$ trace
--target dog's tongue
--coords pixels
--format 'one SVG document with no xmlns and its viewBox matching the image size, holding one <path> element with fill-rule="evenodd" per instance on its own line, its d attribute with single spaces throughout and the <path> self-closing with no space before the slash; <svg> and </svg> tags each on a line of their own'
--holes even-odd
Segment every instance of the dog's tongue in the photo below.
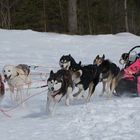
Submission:
<svg viewBox="0 0 140 140">
<path fill-rule="evenodd" d="M 51 96 L 54 97 L 58 94 L 60 90 L 59 90 L 52 92 Z"/>
</svg>

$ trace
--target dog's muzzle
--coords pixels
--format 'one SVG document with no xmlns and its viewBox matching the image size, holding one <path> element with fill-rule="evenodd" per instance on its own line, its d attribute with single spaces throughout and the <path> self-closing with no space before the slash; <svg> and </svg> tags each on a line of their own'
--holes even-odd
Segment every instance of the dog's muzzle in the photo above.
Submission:
<svg viewBox="0 0 140 140">
<path fill-rule="evenodd" d="M 126 63 L 122 58 L 119 60 L 119 62 L 122 66 L 123 65 Z"/>
<path fill-rule="evenodd" d="M 54 91 L 54 87 L 50 87 L 49 89 L 48 87 L 49 91 L 53 92 Z"/>
<path fill-rule="evenodd" d="M 10 79 L 11 78 L 11 74 L 10 76 L 4 75 L 4 77 L 6 81 Z"/>
</svg>

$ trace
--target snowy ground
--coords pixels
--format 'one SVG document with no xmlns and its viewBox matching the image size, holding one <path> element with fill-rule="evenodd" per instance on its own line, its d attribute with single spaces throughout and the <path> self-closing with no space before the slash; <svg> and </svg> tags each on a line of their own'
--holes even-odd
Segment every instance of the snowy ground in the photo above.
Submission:
<svg viewBox="0 0 140 140">
<path fill-rule="evenodd" d="M 136 98 L 120 97 L 122 98 L 113 97 L 110 101 L 105 97 L 99 97 L 102 86 L 100 83 L 96 89 L 95 93 L 90 103 L 85 104 L 85 100 L 73 101 L 69 107 L 65 106 L 63 100 L 56 109 L 55 115 L 51 117 L 45 112 L 46 92 L 31 98 L 27 101 L 26 108 L 19 107 L 15 108 L 15 104 L 11 103 L 9 91 L 6 91 L 6 96 L 1 104 L 1 108 L 12 111 L 7 112 L 12 118 L 7 117 L 0 111 L 0 140 L 71 140 L 139 140 L 140 134 L 140 98 Z M 96 56 L 98 54 L 102 55 L 103 53 L 112 61 L 119 65 L 118 61 L 122 53 L 127 51 L 135 45 L 140 45 L 140 37 L 134 35 L 129 33 L 121 33 L 114 35 L 100 35 L 94 36 L 88 35 L 84 36 L 56 34 L 54 33 L 44 33 L 34 32 L 30 30 L 16 31 L 18 30 L 0 30 L 0 71 L 5 64 L 11 64 L 15 65 L 20 63 L 24 63 L 30 65 L 37 65 L 42 66 L 33 72 L 41 72 L 48 73 L 52 69 L 55 71 L 59 69 L 58 63 L 61 56 L 65 54 L 71 54 L 77 62 L 82 61 L 82 64 L 91 64 Z M 39 80 L 33 86 L 45 84 L 39 76 L 37 77 L 31 76 L 35 80 Z M 33 95 L 47 89 L 31 89 L 29 94 Z"/>
</svg>

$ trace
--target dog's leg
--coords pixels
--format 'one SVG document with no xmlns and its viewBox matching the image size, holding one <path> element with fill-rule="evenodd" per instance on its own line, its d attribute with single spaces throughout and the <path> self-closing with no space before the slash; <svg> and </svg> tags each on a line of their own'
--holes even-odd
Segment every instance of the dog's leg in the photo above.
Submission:
<svg viewBox="0 0 140 140">
<path fill-rule="evenodd" d="M 102 87 L 102 91 L 100 95 L 101 96 L 103 96 L 104 92 L 105 94 L 106 88 L 106 82 L 104 80 L 102 83 L 103 89 Z"/>
<path fill-rule="evenodd" d="M 117 84 L 116 83 L 116 78 L 113 78 L 113 79 L 110 86 L 110 98 L 111 98 L 113 93 L 115 90 Z"/>
<path fill-rule="evenodd" d="M 50 104 L 52 99 L 50 98 L 52 98 L 49 92 L 48 91 L 47 96 L 46 108 L 46 112 L 49 113 L 50 113 Z"/>
<path fill-rule="evenodd" d="M 49 115 L 53 115 L 54 107 L 55 107 L 55 103 L 53 98 L 48 91 L 47 97 L 46 110 L 48 114 Z"/>
<path fill-rule="evenodd" d="M 89 90 L 88 95 L 86 102 L 87 104 L 89 102 L 92 95 L 95 89 L 95 85 L 92 81 L 89 86 Z"/>
<path fill-rule="evenodd" d="M 22 86 L 20 89 L 21 101 L 22 107 L 24 107 L 25 108 L 27 104 L 26 103 L 28 102 L 25 102 L 26 96 L 26 92 Z"/>
<path fill-rule="evenodd" d="M 24 91 L 23 86 L 17 86 L 17 97 L 16 98 L 18 103 L 24 108 L 25 108 L 25 103 L 24 98 L 25 100 L 25 95 Z"/>
<path fill-rule="evenodd" d="M 111 94 L 111 88 L 112 80 L 109 80 L 107 83 L 107 95 L 110 100 L 111 97 L 112 92 Z"/>
<path fill-rule="evenodd" d="M 30 96 L 29 90 L 31 86 L 31 79 L 30 75 L 28 75 L 27 80 L 27 96 Z"/>
<path fill-rule="evenodd" d="M 14 87 L 13 86 L 9 86 L 10 91 L 11 93 L 10 92 L 10 97 L 12 102 L 15 102 L 15 94 L 17 93 L 14 93 Z"/>
<path fill-rule="evenodd" d="M 57 103 L 59 102 L 62 97 L 62 93 L 61 95 L 56 95 L 55 98 L 51 96 L 51 95 L 48 91 L 47 97 L 46 110 L 48 114 L 52 116 L 52 114 L 53 116 L 56 108 Z M 57 97 L 56 98 L 56 96 L 57 96 Z"/>
<path fill-rule="evenodd" d="M 51 102 L 50 103 L 49 109 L 51 117 L 52 116 L 53 116 L 57 105 L 58 103 L 58 101 L 57 100 L 53 98 Z"/>
<path fill-rule="evenodd" d="M 77 86 L 79 89 L 79 91 L 72 96 L 76 98 L 76 99 L 80 99 L 83 94 L 83 89 L 84 91 L 83 86 L 82 84 L 78 84 Z"/>
<path fill-rule="evenodd" d="M 4 97 L 4 95 L 0 95 L 0 105 Z"/>
<path fill-rule="evenodd" d="M 72 99 L 72 87 L 68 87 L 66 95 L 66 99 L 65 103 L 68 107 L 69 105 L 69 100 Z"/>
</svg>

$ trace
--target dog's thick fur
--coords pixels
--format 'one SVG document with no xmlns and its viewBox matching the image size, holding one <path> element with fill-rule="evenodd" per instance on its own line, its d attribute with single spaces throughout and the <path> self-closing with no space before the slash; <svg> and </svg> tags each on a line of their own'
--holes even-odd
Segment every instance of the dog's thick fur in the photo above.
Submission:
<svg viewBox="0 0 140 140">
<path fill-rule="evenodd" d="M 73 97 L 72 94 L 73 86 L 71 74 L 69 70 L 60 69 L 62 70 L 58 70 L 55 74 L 52 70 L 50 73 L 50 75 L 47 81 L 48 87 L 47 100 L 46 109 L 49 114 L 53 114 L 55 108 L 57 103 L 60 101 L 63 96 L 66 96 L 65 104 L 68 105 L 69 105 L 69 100 Z"/>
<path fill-rule="evenodd" d="M 105 91 L 106 92 L 107 92 L 110 98 L 112 96 L 112 92 L 113 93 L 117 83 L 116 82 L 118 81 L 118 77 L 120 70 L 120 69 L 116 64 L 111 62 L 110 60 L 106 59 L 105 60 L 105 56 L 104 54 L 101 58 L 99 55 L 97 55 L 93 62 L 95 65 L 96 63 L 99 68 L 100 76 L 100 81 L 102 81 L 103 85 L 102 94 L 100 95 L 103 95 Z"/>
<path fill-rule="evenodd" d="M 60 66 L 62 70 L 63 69 L 69 70 L 70 65 L 72 67 L 76 65 L 77 64 L 73 57 L 69 54 L 70 55 L 64 55 L 60 58 L 59 63 Z M 81 61 L 78 63 L 81 64 Z"/>
<path fill-rule="evenodd" d="M 93 64 L 89 65 L 83 66 L 80 64 L 77 64 L 70 66 L 70 70 L 72 73 L 72 79 L 75 85 L 75 86 L 79 88 L 79 91 L 75 94 L 73 95 L 79 99 L 83 94 L 83 92 L 89 88 L 87 100 L 85 101 L 89 102 L 92 95 L 99 81 L 99 74 L 98 67 L 95 65 L 91 65 Z"/>
<path fill-rule="evenodd" d="M 13 101 L 17 100 L 21 102 L 22 102 L 23 98 L 23 93 L 22 95 L 23 90 L 23 86 L 25 85 L 29 85 L 28 86 L 29 89 L 31 82 L 30 73 L 29 75 L 30 71 L 29 66 L 25 64 L 20 64 L 16 66 L 12 65 L 5 65 L 3 68 L 3 74 L 6 82 L 7 82 L 11 92 L 14 93 L 15 89 L 17 89 L 16 96 L 15 94 L 11 94 L 11 98 Z M 28 93 L 28 89 L 27 90 Z"/>
<path fill-rule="evenodd" d="M 5 88 L 2 78 L 0 73 L 0 104 L 4 96 L 5 92 Z"/>
</svg>

